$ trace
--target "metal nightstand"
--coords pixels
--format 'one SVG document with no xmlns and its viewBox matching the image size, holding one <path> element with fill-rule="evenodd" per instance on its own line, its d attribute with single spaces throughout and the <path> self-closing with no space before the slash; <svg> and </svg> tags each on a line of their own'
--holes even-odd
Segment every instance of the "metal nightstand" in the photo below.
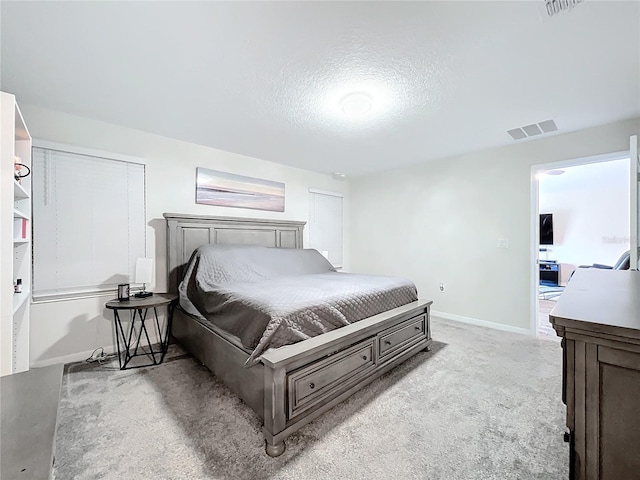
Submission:
<svg viewBox="0 0 640 480">
<path fill-rule="evenodd" d="M 168 348 L 174 309 L 177 298 L 177 294 L 155 293 L 147 298 L 136 298 L 132 297 L 126 301 L 112 300 L 106 303 L 106 308 L 114 311 L 114 321 L 116 332 L 119 365 L 121 370 L 125 369 L 134 357 L 149 356 L 153 359 L 152 363 L 128 368 L 137 368 L 161 364 L 164 359 Z M 160 342 L 160 350 L 153 350 L 147 325 L 147 319 L 152 322 L 151 329 L 155 325 L 158 338 Z M 128 330 L 124 329 L 120 314 L 120 310 L 130 310 L 130 325 Z M 162 327 L 159 320 L 157 308 L 167 305 L 167 316 Z M 143 334 L 144 334 L 149 352 L 144 352 L 144 344 L 140 353 L 138 352 Z M 150 309 L 153 309 L 153 318 L 146 318 Z M 139 329 L 135 329 L 139 323 Z"/>
</svg>

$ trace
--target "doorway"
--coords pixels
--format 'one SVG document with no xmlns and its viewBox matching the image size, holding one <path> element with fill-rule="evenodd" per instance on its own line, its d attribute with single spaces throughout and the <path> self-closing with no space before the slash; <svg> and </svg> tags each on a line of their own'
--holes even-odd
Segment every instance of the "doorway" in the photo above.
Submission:
<svg viewBox="0 0 640 480">
<path fill-rule="evenodd" d="M 619 256 L 630 249 L 630 185 L 629 152 L 620 152 L 612 154 L 590 157 L 532 167 L 532 213 L 531 217 L 532 247 L 532 312 L 531 331 L 541 338 L 559 339 L 548 320 L 549 316 L 574 271 L 578 268 L 603 268 L 614 266 Z"/>
</svg>

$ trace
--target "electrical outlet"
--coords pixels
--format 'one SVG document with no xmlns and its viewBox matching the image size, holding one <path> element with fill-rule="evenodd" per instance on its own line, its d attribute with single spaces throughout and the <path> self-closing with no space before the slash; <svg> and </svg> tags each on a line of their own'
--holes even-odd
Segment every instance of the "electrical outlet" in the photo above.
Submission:
<svg viewBox="0 0 640 480">
<path fill-rule="evenodd" d="M 445 290 L 445 285 L 442 281 L 440 284 L 439 282 L 439 288 L 440 292 L 444 292 Z"/>
<path fill-rule="evenodd" d="M 497 241 L 497 248 L 508 248 L 509 244 L 508 239 L 506 238 L 498 238 Z"/>
</svg>

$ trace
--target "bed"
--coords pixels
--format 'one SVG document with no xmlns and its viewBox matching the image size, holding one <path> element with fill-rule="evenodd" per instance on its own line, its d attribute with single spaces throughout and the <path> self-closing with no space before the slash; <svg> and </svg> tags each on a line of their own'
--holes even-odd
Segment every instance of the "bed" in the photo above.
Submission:
<svg viewBox="0 0 640 480">
<path fill-rule="evenodd" d="M 168 289 L 173 293 L 181 293 L 181 304 L 174 312 L 172 336 L 206 366 L 251 408 L 263 420 L 263 431 L 267 454 L 274 457 L 284 453 L 286 438 L 387 371 L 423 350 L 428 350 L 431 344 L 430 319 L 430 301 L 415 300 L 314 336 L 306 336 L 295 343 L 287 345 L 262 344 L 260 349 L 254 348 L 255 339 L 242 338 L 240 329 L 235 336 L 215 321 L 217 315 L 200 315 L 184 294 L 188 280 L 180 291 L 180 284 L 190 266 L 188 262 L 202 251 L 214 251 L 223 259 L 225 251 L 218 248 L 208 249 L 207 245 L 243 245 L 256 247 L 246 250 L 259 252 L 257 247 L 269 247 L 280 249 L 302 249 L 304 222 L 164 213 L 167 224 L 167 249 Z M 309 261 L 314 265 L 315 282 L 326 281 L 333 273 L 323 270 L 322 261 L 315 257 Z M 273 250 L 270 255 L 288 256 L 285 250 Z M 334 273 L 343 277 L 348 274 Z"/>
</svg>

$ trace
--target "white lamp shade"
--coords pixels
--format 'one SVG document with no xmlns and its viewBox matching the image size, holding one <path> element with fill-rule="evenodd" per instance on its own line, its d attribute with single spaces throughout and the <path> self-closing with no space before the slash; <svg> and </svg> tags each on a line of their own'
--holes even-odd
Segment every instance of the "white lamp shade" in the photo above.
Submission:
<svg viewBox="0 0 640 480">
<path fill-rule="evenodd" d="M 135 279 L 135 283 L 140 284 L 151 284 L 153 281 L 153 270 L 154 260 L 150 258 L 138 258 L 136 262 Z"/>
</svg>

